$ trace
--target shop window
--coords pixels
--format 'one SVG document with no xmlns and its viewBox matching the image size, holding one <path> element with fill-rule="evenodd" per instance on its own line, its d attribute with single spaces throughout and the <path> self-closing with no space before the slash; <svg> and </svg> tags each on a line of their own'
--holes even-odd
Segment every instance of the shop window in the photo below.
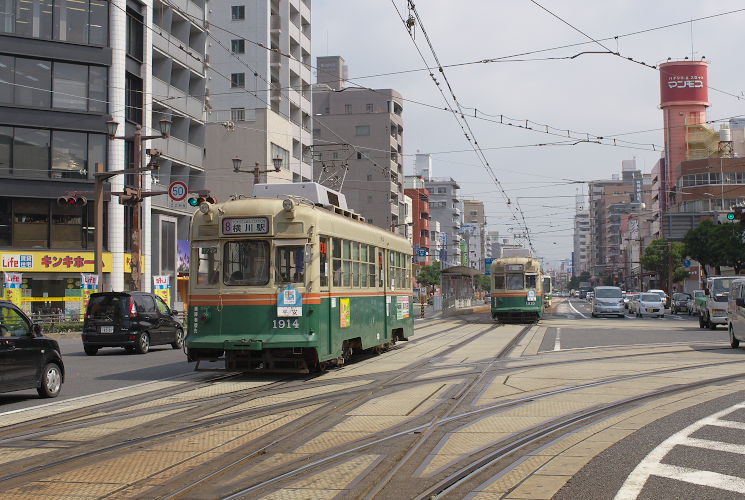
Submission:
<svg viewBox="0 0 745 500">
<path fill-rule="evenodd" d="M 54 131 L 53 135 L 52 150 L 51 173 L 51 178 L 56 179 L 86 178 L 87 170 L 87 134 L 74 132 L 60 131 Z"/>
<path fill-rule="evenodd" d="M 69 207 L 65 206 L 61 207 L 54 202 L 52 205 L 51 248 L 70 249 L 77 249 L 86 247 L 85 236 L 83 229 L 87 213 L 87 207 Z"/>
<path fill-rule="evenodd" d="M 15 104 L 23 106 L 49 108 L 51 105 L 51 61 L 21 58 L 15 58 L 15 84 Z"/>
<path fill-rule="evenodd" d="M 29 177 L 48 177 L 49 165 L 50 135 L 49 131 L 45 130 L 17 128 L 15 130 L 13 146 L 13 173 L 18 176 Z"/>
<path fill-rule="evenodd" d="M 13 243 L 14 247 L 23 248 L 48 248 L 49 220 L 49 200 L 17 199 L 14 203 L 13 234 Z"/>
</svg>

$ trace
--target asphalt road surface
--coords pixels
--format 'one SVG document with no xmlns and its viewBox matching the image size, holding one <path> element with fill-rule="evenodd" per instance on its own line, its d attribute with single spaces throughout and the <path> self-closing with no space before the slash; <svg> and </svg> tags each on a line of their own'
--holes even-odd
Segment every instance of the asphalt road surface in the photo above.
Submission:
<svg viewBox="0 0 745 500">
<path fill-rule="evenodd" d="M 0 413 L 36 406 L 54 401 L 65 400 L 118 389 L 148 382 L 167 379 L 191 373 L 195 364 L 189 364 L 183 351 L 174 349 L 169 345 L 151 347 L 150 351 L 145 355 L 129 354 L 119 348 L 103 348 L 94 356 L 88 356 L 84 353 L 79 336 L 66 336 L 58 339 L 65 366 L 66 376 L 60 395 L 53 400 L 39 398 L 35 389 L 0 394 Z"/>
</svg>

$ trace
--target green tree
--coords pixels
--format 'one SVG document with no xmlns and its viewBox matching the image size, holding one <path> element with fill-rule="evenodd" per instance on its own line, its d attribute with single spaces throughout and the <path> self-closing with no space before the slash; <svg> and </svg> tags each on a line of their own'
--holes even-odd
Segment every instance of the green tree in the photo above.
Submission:
<svg viewBox="0 0 745 500">
<path fill-rule="evenodd" d="M 474 284 L 476 288 L 488 292 L 491 290 L 491 277 L 483 275 L 478 275 L 474 277 Z"/>
<path fill-rule="evenodd" d="M 441 265 L 439 261 L 435 261 L 429 265 L 421 266 L 416 276 L 416 280 L 419 285 L 426 287 L 429 295 L 433 287 L 440 284 L 441 280 Z"/>
<path fill-rule="evenodd" d="M 721 255 L 722 265 L 730 266 L 734 268 L 735 274 L 739 274 L 741 270 L 745 267 L 745 246 L 743 242 L 744 231 L 740 224 L 732 223 L 728 223 L 716 226 L 715 232 L 717 244 Z"/>
<path fill-rule="evenodd" d="M 579 288 L 581 282 L 590 282 L 590 272 L 584 271 L 578 276 L 574 275 L 570 280 L 567 286 L 569 289 L 573 289 L 575 290 Z"/>
<path fill-rule="evenodd" d="M 715 244 L 715 235 L 718 226 L 714 224 L 709 220 L 703 220 L 697 227 L 693 228 L 687 232 L 684 238 L 685 251 L 688 256 L 696 260 L 701 264 L 704 276 L 708 276 L 706 266 L 719 268 L 722 261 L 722 255 L 720 245 Z"/>
<path fill-rule="evenodd" d="M 671 261 L 673 269 L 672 282 L 678 282 L 683 280 L 688 276 L 688 272 L 683 265 L 686 254 L 686 247 L 683 243 L 677 242 L 670 242 L 663 239 L 655 239 L 651 243 L 645 250 L 640 260 L 643 267 L 648 270 L 656 272 L 660 278 L 661 283 L 667 283 L 670 265 Z"/>
</svg>

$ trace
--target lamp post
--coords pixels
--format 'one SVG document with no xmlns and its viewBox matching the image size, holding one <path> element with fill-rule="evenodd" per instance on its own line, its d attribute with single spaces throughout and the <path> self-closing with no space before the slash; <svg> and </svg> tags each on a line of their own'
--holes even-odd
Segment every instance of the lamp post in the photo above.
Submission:
<svg viewBox="0 0 745 500">
<path fill-rule="evenodd" d="M 133 168 L 118 171 L 102 172 L 96 171 L 96 190 L 102 189 L 103 182 L 114 175 L 125 174 L 135 174 L 135 190 L 128 190 L 121 194 L 120 203 L 133 205 L 133 222 L 131 270 L 132 279 L 134 284 L 134 290 L 142 290 L 142 267 L 141 263 L 142 241 L 142 224 L 140 203 L 144 197 L 163 193 L 143 193 L 140 173 L 157 169 L 157 165 L 153 166 L 142 167 L 142 142 L 157 139 L 164 139 L 170 137 L 172 122 L 169 118 L 163 117 L 159 122 L 160 135 L 143 135 L 141 125 L 137 124 L 133 136 L 115 136 L 119 123 L 112 119 L 106 122 L 108 135 L 110 140 L 116 139 L 133 142 L 134 148 Z M 97 235 L 96 244 L 96 264 L 100 266 L 100 258 L 102 254 L 102 225 L 96 228 Z M 99 208 L 99 198 L 97 198 L 96 207 L 97 213 L 96 218 L 97 224 L 102 221 L 102 203 Z M 159 153 L 151 156 L 157 157 Z M 98 271 L 100 280 L 100 267 Z"/>
<path fill-rule="evenodd" d="M 282 166 L 283 160 L 280 156 L 272 159 L 274 169 L 265 169 L 263 170 L 259 167 L 261 166 L 259 162 L 256 162 L 253 170 L 241 170 L 242 159 L 236 156 L 232 159 L 233 171 L 236 173 L 242 172 L 247 173 L 252 173 L 254 176 L 254 185 L 260 183 L 260 175 L 263 173 L 280 172 Z"/>
</svg>

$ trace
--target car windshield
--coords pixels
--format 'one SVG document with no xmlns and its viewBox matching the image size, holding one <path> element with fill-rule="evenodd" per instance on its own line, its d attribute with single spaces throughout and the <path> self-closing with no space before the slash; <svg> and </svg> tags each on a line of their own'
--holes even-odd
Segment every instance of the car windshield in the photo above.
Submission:
<svg viewBox="0 0 745 500">
<path fill-rule="evenodd" d="M 715 295 L 721 295 L 729 292 L 730 285 L 732 280 L 730 277 L 725 279 L 718 279 L 712 280 L 711 292 Z"/>
<path fill-rule="evenodd" d="M 640 301 L 643 302 L 660 302 L 661 298 L 658 294 L 654 293 L 645 293 L 640 296 Z"/>
<path fill-rule="evenodd" d="M 674 300 L 687 300 L 691 298 L 691 296 L 685 293 L 678 293 L 673 295 Z"/>
<path fill-rule="evenodd" d="M 596 288 L 594 292 L 596 298 L 622 298 L 622 293 L 620 289 L 616 288 Z"/>
</svg>

